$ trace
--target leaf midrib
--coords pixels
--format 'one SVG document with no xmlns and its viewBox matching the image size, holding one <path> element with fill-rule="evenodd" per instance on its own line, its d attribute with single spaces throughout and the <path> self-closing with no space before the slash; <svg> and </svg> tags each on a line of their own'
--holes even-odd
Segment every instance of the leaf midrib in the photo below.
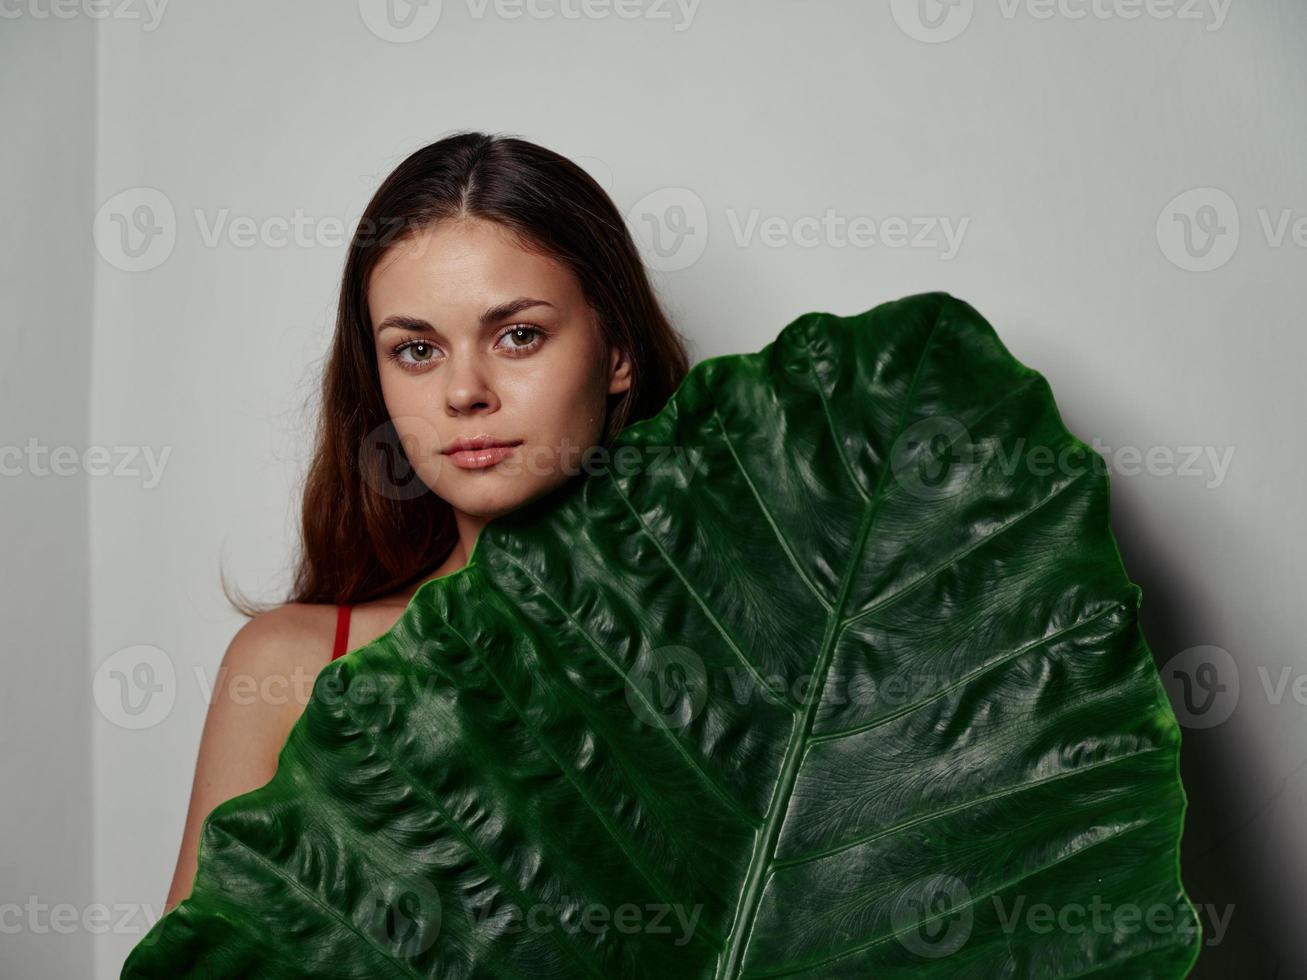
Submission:
<svg viewBox="0 0 1307 980">
<path fill-rule="evenodd" d="M 841 621 L 856 570 L 861 564 L 866 543 L 875 519 L 890 465 L 887 457 L 882 463 L 873 492 L 867 497 L 856 538 L 843 574 L 837 599 L 827 620 L 812 682 L 794 733 L 787 746 L 777 789 L 769 806 L 762 839 L 754 848 L 736 916 L 733 921 L 727 945 L 719 959 L 716 980 L 726 980 L 741 976 L 743 958 L 765 887 L 765 873 L 773 858 L 784 816 L 787 811 L 818 707 L 822 698 L 836 639 L 842 629 Z M 925 340 L 896 421 L 890 447 L 901 437 L 942 318 L 941 306 Z M 811 350 L 804 337 L 803 342 L 814 384 L 825 410 L 826 399 Z M 843 449 L 839 434 L 827 409 L 824 413 L 837 451 L 850 475 L 854 476 Z M 854 479 L 854 486 L 862 493 L 860 484 Z"/>
</svg>

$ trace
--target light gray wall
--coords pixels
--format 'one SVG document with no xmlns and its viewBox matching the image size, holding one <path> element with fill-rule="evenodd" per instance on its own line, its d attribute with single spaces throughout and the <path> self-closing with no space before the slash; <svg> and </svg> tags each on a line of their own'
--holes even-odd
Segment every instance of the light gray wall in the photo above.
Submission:
<svg viewBox="0 0 1307 980">
<path fill-rule="evenodd" d="M 90 22 L 67 23 L 0 19 L 0 454 L 0 535 L 3 571 L 0 610 L 6 636 L 0 702 L 0 977 L 80 977 L 90 975 L 93 952 L 92 869 L 91 703 L 89 677 L 88 474 L 75 462 L 89 441 L 93 249 L 87 232 L 93 207 L 93 168 L 95 32 Z"/>
<path fill-rule="evenodd" d="M 173 867 L 207 695 L 219 657 L 240 622 L 218 591 L 219 561 L 239 587 L 270 598 L 287 584 L 297 488 L 311 443 L 307 412 L 329 334 L 344 247 L 336 242 L 384 175 L 412 149 L 462 127 L 520 134 L 576 158 L 602 181 L 639 230 L 661 221 L 664 237 L 647 250 L 662 296 L 699 357 L 759 348 L 797 314 L 819 308 L 847 314 L 905 294 L 942 288 L 975 304 L 1017 356 L 1049 377 L 1071 430 L 1104 450 L 1113 466 L 1113 517 L 1128 570 L 1144 589 L 1144 630 L 1172 687 L 1209 645 L 1227 651 L 1217 713 L 1185 716 L 1185 880 L 1210 932 L 1224 928 L 1194 976 L 1307 974 L 1307 943 L 1297 927 L 1307 873 L 1307 680 L 1303 643 L 1302 388 L 1307 300 L 1304 181 L 1307 10 L 1294 0 L 955 3 L 938 29 L 926 28 L 913 2 L 639 2 L 566 18 L 564 0 L 433 3 L 439 19 L 423 37 L 397 38 L 375 2 L 238 2 L 128 7 L 140 17 L 100 20 L 93 212 L 101 212 L 94 278 L 92 404 L 85 405 L 87 295 L 85 195 L 57 199 L 61 226 L 6 240 L 6 345 L 26 355 L 5 365 L 5 401 L 22 400 L 18 434 L 137 449 L 123 476 L 90 480 L 90 539 L 74 482 L 5 481 L 5 493 L 29 502 L 5 527 L 36 550 L 9 554 L 16 639 L 9 661 L 41 691 L 66 691 L 59 705 L 28 697 L 3 724 L 33 748 L 8 784 L 45 774 L 49 799 L 25 800 L 5 816 L 31 845 L 59 851 L 63 869 L 23 852 L 15 860 L 34 890 L 76 894 L 77 830 L 57 844 L 48 830 L 85 781 L 87 718 L 93 743 L 95 897 L 157 917 Z M 88 92 L 61 75 L 44 103 L 9 97 L 3 112 L 32 135 L 3 147 L 7 192 L 30 222 L 50 214 L 25 189 L 87 185 Z M 22 18 L 0 22 L 6 52 L 21 49 L 35 72 L 49 37 L 85 84 L 87 19 L 32 25 Z M 924 246 L 850 243 L 838 222 L 947 219 L 956 249 L 936 225 Z M 116 668 L 153 664 L 158 690 L 143 715 L 114 707 Z M 136 260 L 115 243 L 117 223 L 153 210 L 164 233 Z M 97 936 L 98 977 L 113 977 L 139 934 L 128 929 Z M 244 244 L 236 221 L 304 223 L 306 242 L 280 247 L 277 226 Z M 1212 216 L 1224 230 L 1186 251 L 1183 226 Z M 75 157 L 38 167 L 26 150 L 66 142 Z M 73 683 L 86 634 L 96 704 Z M 89 539 L 91 603 L 78 576 Z"/>
</svg>

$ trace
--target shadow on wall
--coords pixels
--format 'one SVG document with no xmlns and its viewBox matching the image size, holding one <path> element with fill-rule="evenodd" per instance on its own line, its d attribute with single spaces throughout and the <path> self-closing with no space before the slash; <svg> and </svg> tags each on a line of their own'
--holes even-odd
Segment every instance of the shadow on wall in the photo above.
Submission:
<svg viewBox="0 0 1307 980">
<path fill-rule="evenodd" d="M 1273 909 L 1286 900 L 1296 912 L 1302 899 L 1287 895 L 1293 883 L 1258 875 L 1255 844 L 1261 821 L 1276 804 L 1288 781 L 1251 780 L 1250 773 L 1260 757 L 1256 749 L 1235 744 L 1235 727 L 1227 724 L 1204 728 L 1185 726 L 1182 731 L 1181 774 L 1188 800 L 1181 851 L 1182 882 L 1201 917 L 1204 943 L 1190 977 L 1196 980 L 1225 980 L 1234 976 L 1250 980 L 1289 980 L 1302 951 L 1296 948 L 1305 938 L 1276 929 Z M 1129 577 L 1143 589 L 1139 621 L 1160 671 L 1172 656 L 1190 647 L 1205 644 L 1223 633 L 1214 621 L 1221 604 L 1187 580 L 1183 566 L 1171 567 L 1163 556 L 1169 551 L 1134 505 L 1129 480 L 1112 473 L 1111 478 L 1112 523 Z M 1250 784 L 1264 787 L 1257 792 L 1247 791 Z"/>
</svg>

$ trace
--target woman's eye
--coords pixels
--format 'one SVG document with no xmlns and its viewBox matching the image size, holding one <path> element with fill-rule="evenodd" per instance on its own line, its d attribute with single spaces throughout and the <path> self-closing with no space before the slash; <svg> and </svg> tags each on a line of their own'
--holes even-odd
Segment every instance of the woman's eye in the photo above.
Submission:
<svg viewBox="0 0 1307 980">
<path fill-rule="evenodd" d="M 387 360 L 396 363 L 402 368 L 409 371 L 416 371 L 425 370 L 427 362 L 433 362 L 439 350 L 434 344 L 420 338 L 407 339 L 391 348 L 386 353 Z"/>
<path fill-rule="evenodd" d="M 542 331 L 536 327 L 524 325 L 518 325 L 505 332 L 500 338 L 500 342 L 507 341 L 507 349 L 514 351 L 529 351 L 538 346 L 541 342 L 538 338 L 542 335 Z"/>
<path fill-rule="evenodd" d="M 434 353 L 434 349 L 432 345 L 421 341 L 411 341 L 402 346 L 398 352 L 401 356 L 406 354 L 411 356 L 411 362 L 424 362 L 431 359 Z"/>
</svg>

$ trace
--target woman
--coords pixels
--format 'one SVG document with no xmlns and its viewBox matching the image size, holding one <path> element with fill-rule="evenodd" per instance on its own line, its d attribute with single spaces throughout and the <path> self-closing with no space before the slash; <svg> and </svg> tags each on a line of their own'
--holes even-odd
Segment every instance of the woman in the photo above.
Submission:
<svg viewBox="0 0 1307 980">
<path fill-rule="evenodd" d="M 202 738 L 181 847 L 166 909 L 188 896 L 196 873 L 199 832 L 204 819 L 220 802 L 265 784 L 274 774 L 280 749 L 306 704 L 315 674 L 335 655 L 364 645 L 390 630 L 421 583 L 464 567 L 483 525 L 543 494 L 584 470 L 584 450 L 609 443 L 625 425 L 657 413 L 689 369 L 685 347 L 660 308 L 620 213 L 602 188 L 572 161 L 520 139 L 462 132 L 416 151 L 386 178 L 370 202 L 351 241 L 342 281 L 335 335 L 325 371 L 321 417 L 303 499 L 301 557 L 289 601 L 268 610 L 232 600 L 251 620 L 237 632 L 223 658 Z"/>
</svg>

